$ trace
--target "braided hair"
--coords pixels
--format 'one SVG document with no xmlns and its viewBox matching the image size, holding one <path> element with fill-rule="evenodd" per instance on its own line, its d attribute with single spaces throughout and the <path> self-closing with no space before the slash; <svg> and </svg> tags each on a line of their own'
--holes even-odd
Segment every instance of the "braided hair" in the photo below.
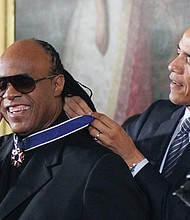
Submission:
<svg viewBox="0 0 190 220">
<path fill-rule="evenodd" d="M 67 71 L 65 70 L 61 61 L 58 53 L 54 48 L 53 46 L 46 42 L 38 39 L 32 39 L 41 46 L 42 46 L 45 51 L 51 58 L 51 63 L 52 63 L 50 71 L 51 74 L 63 74 L 65 78 L 65 84 L 62 93 L 63 100 L 66 97 L 76 96 L 80 96 L 88 105 L 92 110 L 92 111 L 96 111 L 95 107 L 91 99 L 92 95 L 92 93 L 91 89 L 79 82 L 75 80 L 73 76 Z M 89 90 L 90 91 L 90 95 L 86 94 L 88 93 L 81 87 L 83 87 Z"/>
</svg>

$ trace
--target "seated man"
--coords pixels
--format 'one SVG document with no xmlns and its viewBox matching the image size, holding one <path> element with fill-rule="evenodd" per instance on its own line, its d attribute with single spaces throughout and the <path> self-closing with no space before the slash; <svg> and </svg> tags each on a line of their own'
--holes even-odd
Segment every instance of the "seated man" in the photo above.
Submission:
<svg viewBox="0 0 190 220">
<path fill-rule="evenodd" d="M 93 116 L 78 117 L 70 121 L 62 109 L 64 97 L 70 94 L 79 96 L 87 102 L 93 108 L 93 104 L 86 93 L 63 67 L 58 54 L 50 44 L 39 40 L 29 39 L 16 42 L 7 49 L 0 58 L 0 110 L 1 114 L 13 130 L 13 134 L 0 137 L 0 219 L 18 219 L 22 220 L 31 219 L 39 220 L 66 219 L 108 220 L 112 219 L 119 220 L 148 220 L 147 204 L 140 189 L 133 179 L 125 162 L 117 155 L 95 142 L 84 128 L 94 120 Z"/>
</svg>

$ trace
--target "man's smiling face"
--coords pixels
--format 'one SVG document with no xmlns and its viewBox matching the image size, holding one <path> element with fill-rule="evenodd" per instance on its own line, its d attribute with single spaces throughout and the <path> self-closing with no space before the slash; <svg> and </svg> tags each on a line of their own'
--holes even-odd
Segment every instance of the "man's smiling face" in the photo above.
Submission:
<svg viewBox="0 0 190 220">
<path fill-rule="evenodd" d="M 3 116 L 10 126 L 13 131 L 22 135 L 27 135 L 45 128 L 49 126 L 53 122 L 57 116 L 58 112 L 62 111 L 56 107 L 58 103 L 54 93 L 56 85 L 55 81 L 57 80 L 54 78 L 43 80 L 35 84 L 35 88 L 32 92 L 25 94 L 15 89 L 13 85 L 9 83 L 4 93 L 0 99 L 0 110 Z M 35 79 L 46 77 L 50 74 L 51 60 L 49 56 L 42 47 L 32 40 L 26 40 L 24 41 L 19 41 L 15 43 L 7 49 L 0 59 L 0 77 L 5 77 L 18 75 L 24 73 L 28 74 Z"/>
<path fill-rule="evenodd" d="M 190 105 L 190 29 L 187 29 L 179 43 L 178 48 L 178 56 L 169 64 L 168 68 L 170 72 L 170 78 L 172 82 L 171 81 L 170 88 L 170 93 L 169 97 L 171 101 L 175 104 L 182 105 Z"/>
</svg>

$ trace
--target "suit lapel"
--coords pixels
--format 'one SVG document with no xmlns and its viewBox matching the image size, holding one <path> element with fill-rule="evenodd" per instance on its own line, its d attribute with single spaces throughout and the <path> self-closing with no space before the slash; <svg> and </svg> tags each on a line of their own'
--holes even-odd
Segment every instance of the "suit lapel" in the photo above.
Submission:
<svg viewBox="0 0 190 220">
<path fill-rule="evenodd" d="M 160 147 L 159 151 L 159 155 L 157 165 L 160 168 L 161 163 L 167 148 L 174 132 L 176 128 L 177 124 L 178 124 L 180 119 L 184 113 L 184 108 L 181 108 L 179 109 L 173 113 L 170 119 L 162 123 L 159 127 L 155 134 L 156 140 L 156 145 Z"/>
<path fill-rule="evenodd" d="M 160 151 L 160 154 L 158 158 L 157 167 L 159 169 L 166 150 L 168 146 L 174 131 L 175 131 L 176 127 L 184 113 L 185 108 L 181 108 L 176 111 L 173 114 L 170 120 L 168 120 L 161 124 L 157 131 L 156 130 L 155 136 L 160 136 L 163 138 L 159 138 L 154 142 L 157 144 L 163 147 L 161 149 Z M 184 180 L 184 178 L 187 174 L 190 169 L 190 165 L 189 161 L 190 155 L 190 144 L 189 144 L 181 157 L 178 162 L 172 173 L 169 178 L 169 182 L 173 184 L 171 185 L 176 185 L 179 181 L 179 185 L 182 184 Z M 180 180 L 182 180 L 182 183 L 181 182 Z"/>
<path fill-rule="evenodd" d="M 164 155 L 169 143 L 177 124 L 182 116 L 184 112 L 184 108 L 180 108 L 172 114 L 170 118 L 161 123 L 155 131 L 153 134 L 154 127 L 153 127 L 148 135 L 144 134 L 143 133 L 142 138 L 140 137 L 138 138 L 139 143 L 140 147 L 142 145 L 142 150 L 141 147 L 138 148 L 143 152 L 143 153 L 149 160 L 149 161 L 159 169 L 161 161 L 162 161 Z M 145 132 L 149 129 L 144 128 Z M 138 147 L 138 143 L 137 141 L 137 145 Z"/>
<path fill-rule="evenodd" d="M 8 157 L 7 156 L 11 150 L 13 145 L 13 140 L 12 135 L 8 136 L 5 136 L 3 142 L 2 141 L 2 146 L 0 146 L 0 201 L 2 200 L 1 195 L 2 197 L 4 196 L 3 194 L 5 190 L 6 189 L 2 187 L 5 187 L 4 182 L 5 181 L 7 180 L 8 176 L 6 172 L 4 172 L 4 170 L 8 170 L 8 168 L 10 165 L 10 158 Z"/>
<path fill-rule="evenodd" d="M 53 177 L 48 168 L 57 164 L 58 164 L 58 156 L 61 149 L 63 145 L 63 139 L 59 139 L 61 140 L 56 141 L 53 143 L 45 145 L 44 146 L 37 149 L 37 150 L 20 175 L 15 185 L 10 190 L 5 197 L 0 205 L 0 219 L 2 219 L 10 213 L 15 209 L 29 197 L 39 190 L 39 189 L 50 181 Z"/>
<path fill-rule="evenodd" d="M 3 137 L 3 140 L 0 147 L 0 169 L 6 157 L 11 150 L 13 145 L 13 135 L 11 134 L 9 135 L 7 135 Z"/>
</svg>

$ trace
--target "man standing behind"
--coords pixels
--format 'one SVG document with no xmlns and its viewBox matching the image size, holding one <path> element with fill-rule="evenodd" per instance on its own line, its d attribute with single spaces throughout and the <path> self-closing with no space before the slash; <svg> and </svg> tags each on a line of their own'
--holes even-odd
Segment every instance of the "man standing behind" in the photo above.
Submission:
<svg viewBox="0 0 190 220">
<path fill-rule="evenodd" d="M 121 156 L 129 167 L 134 167 L 131 170 L 135 180 L 139 185 L 146 195 L 151 205 L 151 219 L 158 220 L 190 220 L 190 208 L 183 203 L 177 196 L 174 196 L 176 190 L 186 182 L 186 177 L 190 170 L 190 92 L 190 27 L 184 33 L 177 48 L 178 55 L 168 66 L 170 73 L 169 77 L 171 81 L 170 88 L 169 100 L 159 100 L 154 103 L 143 113 L 135 118 L 127 124 L 125 130 L 115 122 L 105 115 L 96 112 L 91 114 L 96 118 L 89 128 L 90 134 L 106 146 Z M 85 113 L 92 112 L 85 102 L 79 97 L 74 97 L 66 100 L 66 104 L 64 108 L 70 117 Z"/>
<path fill-rule="evenodd" d="M 0 138 L 0 219 L 33 219 L 37 220 L 58 219 L 74 220 L 79 219 L 103 219 L 147 220 L 147 209 L 143 194 L 133 179 L 124 161 L 118 156 L 94 141 L 83 127 L 87 126 L 94 118 L 90 116 L 80 117 L 70 121 L 62 110 L 63 102 L 62 96 L 70 94 L 79 96 L 87 101 L 93 108 L 93 105 L 87 95 L 70 74 L 65 71 L 60 61 L 59 56 L 52 46 L 45 42 L 33 39 L 18 41 L 9 47 L 0 58 L 0 111 L 3 116 L 10 126 L 14 133 Z"/>
</svg>

